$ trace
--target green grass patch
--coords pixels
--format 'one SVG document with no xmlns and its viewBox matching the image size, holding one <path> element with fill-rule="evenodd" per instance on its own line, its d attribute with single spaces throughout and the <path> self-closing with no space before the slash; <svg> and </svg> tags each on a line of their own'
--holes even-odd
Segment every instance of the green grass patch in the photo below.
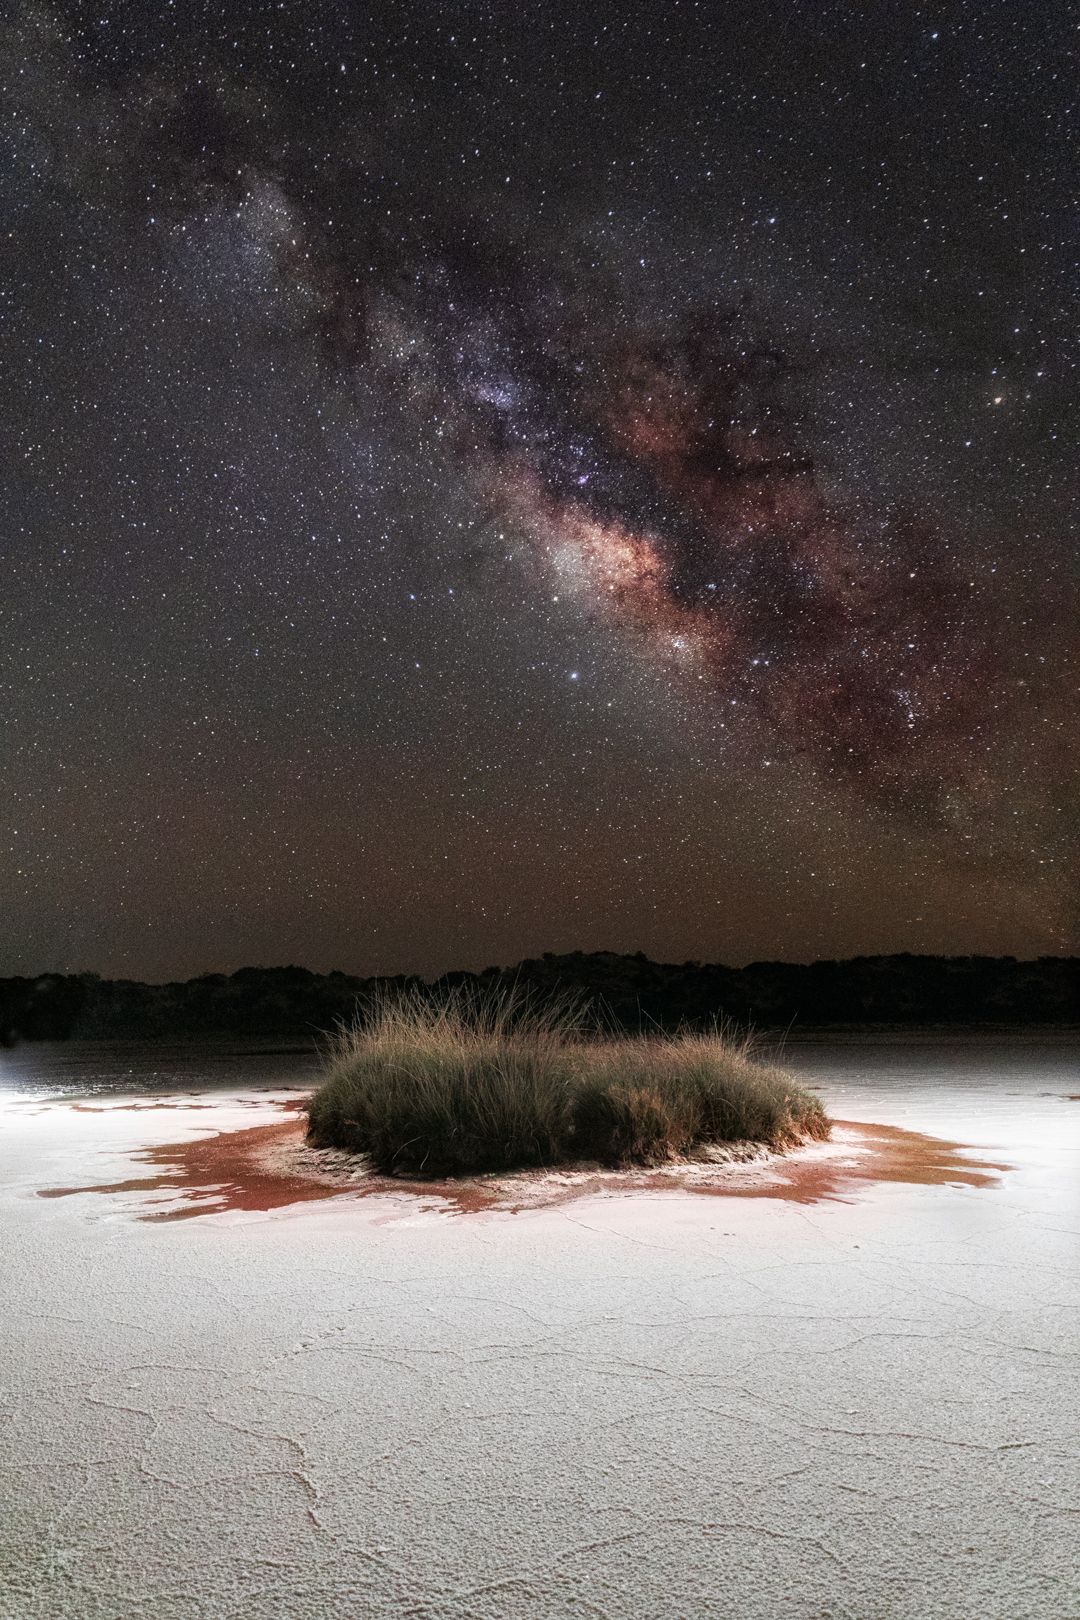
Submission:
<svg viewBox="0 0 1080 1620">
<path fill-rule="evenodd" d="M 694 1155 L 713 1143 L 750 1140 L 781 1148 L 829 1135 L 829 1122 L 818 1100 L 781 1069 L 758 1060 L 749 1041 L 723 1030 L 623 1037 L 596 1027 L 581 1008 L 566 1000 L 540 1005 L 510 991 L 479 997 L 458 990 L 436 1001 L 421 992 L 377 997 L 354 1026 L 341 1029 L 330 1044 L 327 1077 L 309 1105 L 309 1141 L 364 1153 L 382 1173 L 446 1176 L 592 1160 L 608 1165 L 653 1164 Z"/>
</svg>

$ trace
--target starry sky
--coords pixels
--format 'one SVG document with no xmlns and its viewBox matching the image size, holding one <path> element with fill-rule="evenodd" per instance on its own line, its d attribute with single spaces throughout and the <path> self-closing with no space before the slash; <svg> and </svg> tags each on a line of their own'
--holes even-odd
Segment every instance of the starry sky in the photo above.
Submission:
<svg viewBox="0 0 1080 1620">
<path fill-rule="evenodd" d="M 0 973 L 76 969 L 154 979 L 284 960 L 360 972 L 437 971 L 580 947 L 737 962 L 901 950 L 1033 954 L 1078 949 L 1080 254 L 1076 10 L 1064 0 L 578 4 L 136 1 L 10 8 L 0 86 L 3 217 L 0 342 Z"/>
</svg>

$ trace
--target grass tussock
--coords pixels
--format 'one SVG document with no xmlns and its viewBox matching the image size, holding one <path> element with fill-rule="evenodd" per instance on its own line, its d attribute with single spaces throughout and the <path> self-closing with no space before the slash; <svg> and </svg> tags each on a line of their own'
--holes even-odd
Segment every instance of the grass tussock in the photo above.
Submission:
<svg viewBox="0 0 1080 1620">
<path fill-rule="evenodd" d="M 652 1164 L 693 1155 L 712 1143 L 752 1140 L 780 1148 L 829 1135 L 829 1123 L 818 1101 L 784 1071 L 756 1060 L 750 1042 L 722 1030 L 627 1037 L 596 1030 L 580 1007 L 566 1000 L 540 1005 L 510 991 L 481 998 L 458 990 L 436 1001 L 416 991 L 376 998 L 354 1026 L 341 1029 L 332 1040 L 326 1079 L 309 1104 L 309 1141 L 366 1154 L 383 1173 L 446 1176 L 593 1160 L 609 1165 Z"/>
</svg>

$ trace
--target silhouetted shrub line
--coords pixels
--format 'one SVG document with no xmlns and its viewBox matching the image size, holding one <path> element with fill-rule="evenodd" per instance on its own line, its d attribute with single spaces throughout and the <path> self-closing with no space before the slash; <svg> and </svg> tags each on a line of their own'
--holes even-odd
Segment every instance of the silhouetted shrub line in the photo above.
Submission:
<svg viewBox="0 0 1080 1620">
<path fill-rule="evenodd" d="M 620 1029 L 708 1027 L 719 1017 L 763 1029 L 894 1028 L 1080 1024 L 1080 957 L 1044 957 L 1027 962 L 1011 958 L 893 955 L 811 963 L 757 962 L 740 969 L 697 962 L 658 964 L 641 954 L 575 953 L 528 959 L 513 967 L 449 973 L 434 982 L 434 990 L 519 984 L 543 996 L 573 990 L 604 1006 Z M 297 967 L 245 968 L 231 975 L 209 974 L 185 982 L 153 985 L 81 974 L 0 979 L 0 1039 L 132 1038 L 136 1039 L 314 1037 L 341 1020 L 352 1020 L 358 1000 L 386 989 L 415 987 L 423 981 L 403 976 L 368 980 L 338 972 L 321 975 Z"/>
<path fill-rule="evenodd" d="M 541 1002 L 518 990 L 497 986 L 478 991 L 457 985 L 437 997 L 418 989 L 378 994 L 358 1022 L 341 1028 L 331 1045 L 327 1078 L 309 1104 L 309 1141 L 365 1154 L 381 1173 L 444 1176 L 594 1160 L 608 1165 L 651 1164 L 692 1156 L 710 1144 L 750 1140 L 781 1149 L 829 1134 L 829 1124 L 819 1101 L 784 1071 L 756 1060 L 749 1043 L 721 1029 L 629 1036 L 592 1024 L 577 1004 L 565 998 Z"/>
</svg>

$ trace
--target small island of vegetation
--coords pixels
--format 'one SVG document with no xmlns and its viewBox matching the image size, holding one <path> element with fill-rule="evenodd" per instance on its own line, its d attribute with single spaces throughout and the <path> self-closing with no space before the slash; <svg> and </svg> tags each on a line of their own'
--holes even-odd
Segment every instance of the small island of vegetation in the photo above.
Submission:
<svg viewBox="0 0 1080 1620">
<path fill-rule="evenodd" d="M 605 1165 L 655 1165 L 669 1160 L 699 1156 L 718 1143 L 753 1142 L 780 1150 L 829 1136 L 830 1123 L 819 1101 L 783 1070 L 758 1060 L 749 1041 L 721 1028 L 626 1036 L 591 1021 L 581 1006 L 566 1000 L 539 1002 L 511 990 L 478 995 L 458 988 L 436 998 L 415 989 L 376 997 L 357 1022 L 341 1028 L 331 1047 L 328 1077 L 309 1103 L 309 1140 L 314 1146 L 343 1148 L 367 1156 L 376 1171 L 398 1175 L 453 1176 L 596 1160 Z"/>
</svg>

